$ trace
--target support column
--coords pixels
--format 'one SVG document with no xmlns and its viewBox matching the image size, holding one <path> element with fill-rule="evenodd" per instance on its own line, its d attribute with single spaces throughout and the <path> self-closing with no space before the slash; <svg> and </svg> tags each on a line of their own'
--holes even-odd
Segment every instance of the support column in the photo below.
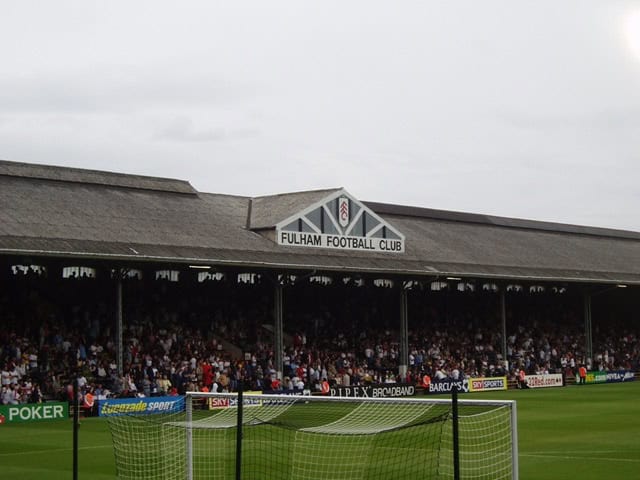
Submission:
<svg viewBox="0 0 640 480">
<path fill-rule="evenodd" d="M 509 370 L 509 364 L 507 354 L 507 343 L 506 320 L 506 287 L 504 284 L 500 286 L 500 310 L 502 329 L 502 353 L 505 371 L 507 374 Z"/>
<path fill-rule="evenodd" d="M 400 294 L 400 340 L 399 375 L 404 378 L 406 375 L 408 368 L 408 359 L 409 355 L 408 348 L 408 308 L 407 306 L 408 290 L 406 282 L 402 282 Z"/>
<path fill-rule="evenodd" d="M 273 284 L 275 285 L 274 296 L 274 366 L 277 378 L 282 381 L 283 377 L 283 297 L 283 286 L 278 280 Z"/>
<path fill-rule="evenodd" d="M 123 272 L 119 269 L 117 272 L 116 295 L 116 360 L 118 376 L 123 377 L 123 295 L 122 280 Z"/>
<path fill-rule="evenodd" d="M 592 323 L 591 300 L 591 295 L 589 291 L 585 291 L 584 296 L 584 317 L 585 339 L 585 362 L 588 368 L 592 368 L 593 351 L 592 334 Z"/>
</svg>

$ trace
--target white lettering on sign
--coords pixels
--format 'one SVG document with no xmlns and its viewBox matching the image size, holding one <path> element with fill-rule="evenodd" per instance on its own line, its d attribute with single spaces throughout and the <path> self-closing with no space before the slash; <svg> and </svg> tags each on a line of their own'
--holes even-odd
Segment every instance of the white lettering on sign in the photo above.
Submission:
<svg viewBox="0 0 640 480">
<path fill-rule="evenodd" d="M 39 405 L 27 404 L 23 406 L 9 407 L 9 421 L 11 421 L 18 418 L 23 421 L 48 419 L 63 418 L 63 406 L 59 405 Z"/>
<path fill-rule="evenodd" d="M 322 234 L 302 232 L 280 231 L 277 234 L 277 240 L 278 244 L 288 246 L 301 246 L 325 248 L 353 250 L 375 251 L 400 253 L 404 252 L 404 241 L 399 239 L 370 238 L 364 237 L 345 236 L 329 234 Z"/>
</svg>

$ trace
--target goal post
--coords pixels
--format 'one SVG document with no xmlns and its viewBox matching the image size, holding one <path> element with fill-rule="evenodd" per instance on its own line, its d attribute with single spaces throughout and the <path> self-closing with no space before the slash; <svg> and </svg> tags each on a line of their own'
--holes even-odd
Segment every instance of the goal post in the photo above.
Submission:
<svg viewBox="0 0 640 480">
<path fill-rule="evenodd" d="M 457 414 L 458 471 L 454 472 L 453 408 L 451 399 L 417 398 L 346 398 L 340 397 L 272 395 L 250 392 L 239 394 L 189 392 L 185 397 L 185 409 L 175 413 L 136 416 L 126 415 L 109 418 L 115 454 L 117 475 L 120 479 L 135 480 L 266 479 L 279 480 L 452 479 L 476 479 L 509 480 L 518 479 L 516 405 L 514 401 L 499 401 L 458 399 Z"/>
</svg>

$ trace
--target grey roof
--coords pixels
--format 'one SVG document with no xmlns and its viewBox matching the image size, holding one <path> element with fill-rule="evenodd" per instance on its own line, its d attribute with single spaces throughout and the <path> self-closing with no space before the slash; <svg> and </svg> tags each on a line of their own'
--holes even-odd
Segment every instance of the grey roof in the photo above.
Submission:
<svg viewBox="0 0 640 480">
<path fill-rule="evenodd" d="M 373 202 L 364 202 L 373 210 L 381 214 L 386 213 L 396 215 L 428 218 L 469 223 L 489 224 L 499 226 L 567 233 L 581 233 L 589 235 L 597 235 L 640 240 L 640 232 L 620 230 L 605 228 L 529 220 L 462 212 L 449 211 L 407 206 L 403 206 Z"/>
<path fill-rule="evenodd" d="M 187 182 L 46 166 L 36 166 L 0 161 L 0 254 L 135 261 L 198 263 L 244 268 L 303 269 L 417 276 L 468 276 L 485 278 L 640 284 L 640 233 L 434 210 L 366 202 L 367 206 L 406 236 L 405 254 L 331 250 L 279 246 L 269 238 L 268 230 L 280 221 L 338 190 L 334 189 L 254 198 L 197 192 Z"/>
<path fill-rule="evenodd" d="M 179 193 L 194 194 L 198 192 L 186 181 L 181 180 L 116 173 L 74 168 L 4 161 L 0 160 L 0 175 L 4 175 L 27 178 L 44 179 L 52 181 L 73 182 L 87 184 L 105 185 Z"/>
<path fill-rule="evenodd" d="M 268 228 L 272 228 L 278 223 L 300 211 L 302 206 L 307 206 L 316 203 L 339 189 L 330 189 L 298 192 L 273 195 L 269 196 L 255 197 L 251 200 L 250 213 L 249 228 L 256 230 Z"/>
</svg>

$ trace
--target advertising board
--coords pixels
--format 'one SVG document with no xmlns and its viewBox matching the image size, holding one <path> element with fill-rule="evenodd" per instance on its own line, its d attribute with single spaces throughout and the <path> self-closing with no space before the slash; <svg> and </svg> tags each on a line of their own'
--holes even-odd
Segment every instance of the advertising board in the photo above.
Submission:
<svg viewBox="0 0 640 480">
<path fill-rule="evenodd" d="M 503 377 L 493 377 L 471 378 L 469 380 L 469 391 L 474 392 L 486 391 L 507 390 L 507 376 Z"/>
<path fill-rule="evenodd" d="M 525 378 L 526 384 L 528 388 L 539 388 L 560 387 L 564 386 L 562 374 L 540 374 L 538 375 L 526 375 Z"/>
<path fill-rule="evenodd" d="M 48 402 L 44 403 L 19 404 L 15 405 L 0 405 L 0 425 L 10 423 L 44 421 L 49 420 L 64 419 L 69 417 L 69 408 L 67 402 Z"/>
<path fill-rule="evenodd" d="M 333 396 L 355 398 L 372 398 L 395 397 L 406 397 L 415 395 L 416 391 L 415 385 L 406 383 L 391 383 L 389 384 L 377 384 L 361 386 L 334 386 L 330 388 L 330 395 Z"/>
<path fill-rule="evenodd" d="M 447 394 L 452 392 L 455 387 L 458 393 L 465 393 L 469 392 L 469 379 L 465 378 L 466 379 L 456 380 L 448 378 L 442 379 L 432 379 L 427 390 L 426 388 L 426 393 L 433 394 Z"/>
<path fill-rule="evenodd" d="M 162 397 L 128 398 L 106 399 L 98 401 L 98 416 L 114 416 L 132 414 L 147 415 L 145 414 L 174 413 L 184 410 L 185 404 L 183 396 L 164 396 Z"/>
</svg>

